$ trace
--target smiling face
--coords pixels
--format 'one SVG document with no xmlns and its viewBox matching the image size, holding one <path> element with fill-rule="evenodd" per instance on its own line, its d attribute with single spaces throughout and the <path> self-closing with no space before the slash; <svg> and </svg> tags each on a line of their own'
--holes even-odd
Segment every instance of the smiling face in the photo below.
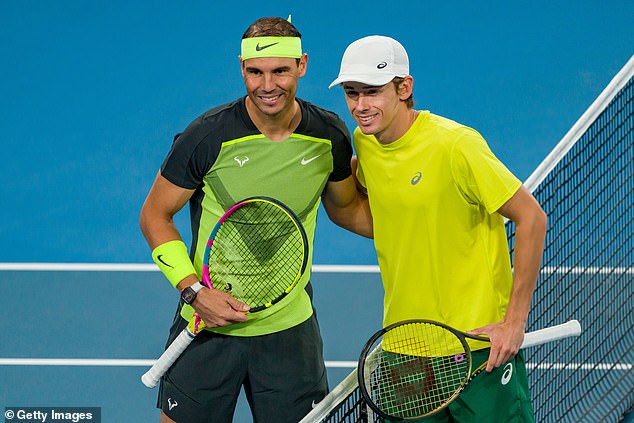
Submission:
<svg viewBox="0 0 634 423">
<path fill-rule="evenodd" d="M 411 95 L 413 87 L 413 79 L 407 76 L 397 88 L 394 83 L 390 82 L 382 86 L 372 86 L 356 82 L 342 82 L 349 111 L 363 133 L 367 135 L 374 135 L 379 142 L 386 144 L 393 142 L 402 136 L 410 128 L 412 111 L 407 106 L 406 101 Z"/>
<path fill-rule="evenodd" d="M 307 60 L 305 53 L 299 60 L 292 58 L 275 58 L 271 57 L 261 58 L 253 58 L 241 61 L 242 73 L 248 96 L 248 110 L 257 114 L 262 118 L 282 116 L 288 113 L 293 113 L 295 97 L 299 78 L 305 75 Z"/>
</svg>

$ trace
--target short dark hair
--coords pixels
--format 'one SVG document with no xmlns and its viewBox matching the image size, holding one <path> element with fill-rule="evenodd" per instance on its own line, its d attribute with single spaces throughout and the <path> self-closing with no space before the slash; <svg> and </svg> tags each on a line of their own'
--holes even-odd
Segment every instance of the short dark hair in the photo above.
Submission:
<svg viewBox="0 0 634 423">
<path fill-rule="evenodd" d="M 277 17 L 265 17 L 257 20 L 252 24 L 249 27 L 242 36 L 243 39 L 250 38 L 268 36 L 293 37 L 301 38 L 301 33 L 287 20 Z"/>
<path fill-rule="evenodd" d="M 391 81 L 394 85 L 397 92 L 397 94 L 400 87 L 400 86 L 404 80 L 404 78 L 400 77 L 396 77 Z M 413 95 L 413 91 L 412 94 L 409 98 L 405 100 L 407 108 L 409 109 L 413 109 L 414 105 Z"/>
</svg>

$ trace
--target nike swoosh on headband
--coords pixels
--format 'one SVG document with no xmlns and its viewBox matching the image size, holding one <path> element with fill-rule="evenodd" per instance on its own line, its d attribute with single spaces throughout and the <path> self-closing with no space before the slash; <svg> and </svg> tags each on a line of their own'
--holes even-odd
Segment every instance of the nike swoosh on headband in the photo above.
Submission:
<svg viewBox="0 0 634 423">
<path fill-rule="evenodd" d="M 260 46 L 259 43 L 255 46 L 256 51 L 260 51 L 275 45 L 278 44 L 277 41 L 276 43 L 268 44 L 269 45 Z"/>
</svg>

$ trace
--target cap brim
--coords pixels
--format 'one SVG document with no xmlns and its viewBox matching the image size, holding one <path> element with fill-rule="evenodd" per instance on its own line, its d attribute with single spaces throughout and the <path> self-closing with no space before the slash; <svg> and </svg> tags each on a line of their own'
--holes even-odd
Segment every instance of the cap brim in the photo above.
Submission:
<svg viewBox="0 0 634 423">
<path fill-rule="evenodd" d="M 346 82 L 356 82 L 372 86 L 382 86 L 393 80 L 396 75 L 374 75 L 370 76 L 366 75 L 339 75 L 339 77 L 332 82 L 328 87 L 329 89 L 336 85 Z"/>
</svg>

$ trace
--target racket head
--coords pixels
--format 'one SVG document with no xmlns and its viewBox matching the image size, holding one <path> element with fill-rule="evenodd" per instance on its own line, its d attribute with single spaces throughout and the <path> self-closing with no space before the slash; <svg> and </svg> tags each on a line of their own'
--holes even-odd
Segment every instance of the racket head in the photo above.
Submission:
<svg viewBox="0 0 634 423">
<path fill-rule="evenodd" d="M 390 325 L 373 334 L 362 350 L 358 365 L 358 375 L 360 391 L 364 399 L 373 410 L 383 418 L 398 421 L 416 420 L 436 413 L 446 407 L 458 394 L 469 381 L 472 363 L 471 352 L 465 338 L 459 331 L 438 322 L 427 320 L 409 320 Z"/>
<path fill-rule="evenodd" d="M 269 197 L 258 196 L 245 199 L 232 206 L 219 220 L 210 234 L 204 254 L 202 276 L 204 285 L 225 291 L 250 306 L 251 313 L 263 310 L 282 300 L 298 283 L 306 268 L 308 259 L 308 240 L 304 229 L 299 219 L 288 207 L 279 201 Z"/>
</svg>

